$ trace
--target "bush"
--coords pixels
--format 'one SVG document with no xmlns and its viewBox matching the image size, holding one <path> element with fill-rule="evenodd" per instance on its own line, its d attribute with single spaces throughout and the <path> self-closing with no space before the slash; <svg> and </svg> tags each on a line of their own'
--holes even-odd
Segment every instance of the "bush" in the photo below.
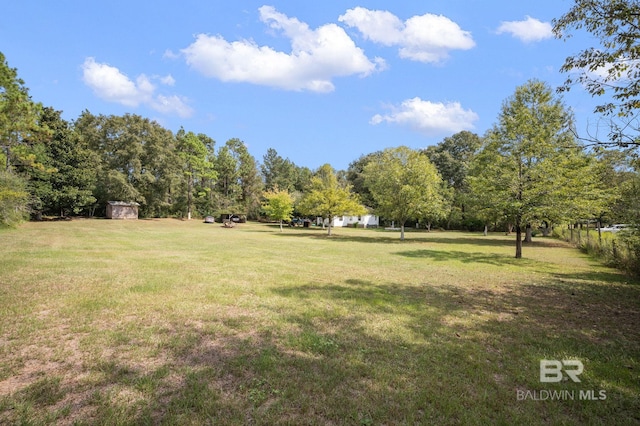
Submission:
<svg viewBox="0 0 640 426">
<path fill-rule="evenodd" d="M 622 244 L 626 246 L 626 250 L 630 253 L 627 259 L 626 269 L 636 274 L 636 275 L 640 275 L 640 231 L 637 230 L 633 232 L 622 232 L 619 234 L 619 238 Z"/>
<path fill-rule="evenodd" d="M 586 229 L 569 229 L 556 227 L 554 230 L 554 236 L 570 243 L 584 251 L 598 258 L 606 264 L 620 269 L 636 275 L 640 275 L 640 232 L 624 232 L 616 233 L 604 232 L 599 239 L 597 230 L 590 230 L 588 235 Z"/>
</svg>

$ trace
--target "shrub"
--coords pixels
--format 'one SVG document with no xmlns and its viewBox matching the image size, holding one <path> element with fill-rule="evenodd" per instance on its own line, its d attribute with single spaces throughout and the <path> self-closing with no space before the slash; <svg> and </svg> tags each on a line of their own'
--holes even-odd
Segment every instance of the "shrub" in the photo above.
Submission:
<svg viewBox="0 0 640 426">
<path fill-rule="evenodd" d="M 626 271 L 636 275 L 640 275 L 640 231 L 628 232 L 622 232 L 615 234 L 608 232 L 602 233 L 599 239 L 597 230 L 590 230 L 588 235 L 586 229 L 569 229 L 556 227 L 554 230 L 554 236 L 570 243 L 584 251 L 600 259 L 603 263 Z"/>
</svg>

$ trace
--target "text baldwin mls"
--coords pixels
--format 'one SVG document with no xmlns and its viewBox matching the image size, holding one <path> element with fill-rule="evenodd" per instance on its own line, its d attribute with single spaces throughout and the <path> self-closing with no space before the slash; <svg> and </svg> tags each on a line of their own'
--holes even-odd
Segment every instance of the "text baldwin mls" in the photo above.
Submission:
<svg viewBox="0 0 640 426">
<path fill-rule="evenodd" d="M 516 392 L 518 401 L 528 400 L 539 401 L 550 401 L 557 400 L 561 401 L 572 400 L 593 401 L 602 400 L 606 400 L 606 390 L 577 390 L 579 391 L 571 390 L 517 390 Z"/>
</svg>

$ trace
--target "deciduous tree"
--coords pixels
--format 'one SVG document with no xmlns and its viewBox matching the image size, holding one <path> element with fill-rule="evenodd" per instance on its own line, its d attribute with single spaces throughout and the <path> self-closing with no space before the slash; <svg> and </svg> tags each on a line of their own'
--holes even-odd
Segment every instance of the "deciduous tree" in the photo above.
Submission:
<svg viewBox="0 0 640 426">
<path fill-rule="evenodd" d="M 155 122 L 137 115 L 127 114 L 123 116 L 95 116 L 85 110 L 74 124 L 75 130 L 99 157 L 97 171 L 98 175 L 95 196 L 102 207 L 111 200 L 135 201 L 141 203 L 141 215 L 146 216 L 159 216 L 167 213 L 171 206 L 180 171 L 174 136 L 169 130 L 165 129 Z"/>
<path fill-rule="evenodd" d="M 468 173 L 475 156 L 482 144 L 482 140 L 477 134 L 467 131 L 462 131 L 444 139 L 440 144 L 426 148 L 424 152 L 436 167 L 447 187 L 451 189 L 451 200 L 447 223 L 447 229 L 453 224 L 462 227 L 469 215 L 468 209 L 469 195 Z"/>
<path fill-rule="evenodd" d="M 441 190 L 442 180 L 436 169 L 427 156 L 407 147 L 402 146 L 384 150 L 380 156 L 373 159 L 364 169 L 365 182 L 377 204 L 376 210 L 379 215 L 399 222 L 401 229 L 401 240 L 404 240 L 404 227 L 407 220 L 429 217 L 437 214 L 441 211 L 443 204 Z"/>
<path fill-rule="evenodd" d="M 328 163 L 319 168 L 315 175 L 311 180 L 311 190 L 305 193 L 298 206 L 298 210 L 304 214 L 317 216 L 328 219 L 329 223 L 328 231 L 328 235 L 332 235 L 332 226 L 333 220 L 336 216 L 365 214 L 366 210 L 359 202 L 356 195 L 352 193 L 349 186 L 340 184 L 334 170 Z"/>
<path fill-rule="evenodd" d="M 495 216 L 503 217 L 516 227 L 516 258 L 522 258 L 522 232 L 524 228 L 547 218 L 549 211 L 566 211 L 568 201 L 559 195 L 572 189 L 565 186 L 566 182 L 561 175 L 566 166 L 562 160 L 572 155 L 572 150 L 580 149 L 573 139 L 569 126 L 571 117 L 560 100 L 555 99 L 550 88 L 540 81 L 533 80 L 515 90 L 515 94 L 505 101 L 496 125 L 487 135 L 483 148 L 476 159 L 475 174 L 472 184 L 472 189 L 485 208 Z"/>
<path fill-rule="evenodd" d="M 96 201 L 93 192 L 96 181 L 96 168 L 98 161 L 98 157 L 74 131 L 69 123 L 61 117 L 61 111 L 57 111 L 50 107 L 44 107 L 39 117 L 38 125 L 48 130 L 47 137 L 38 142 L 42 157 L 41 161 L 46 167 L 32 170 L 29 174 L 29 185 L 32 195 L 32 202 L 37 213 L 56 214 L 63 216 L 67 214 L 77 214 L 90 208 Z"/>
<path fill-rule="evenodd" d="M 350 163 L 346 172 L 346 179 L 352 186 L 354 192 L 359 196 L 362 203 L 369 208 L 374 209 L 377 207 L 377 203 L 373 197 L 370 190 L 367 186 L 365 181 L 364 170 L 367 165 L 378 158 L 382 155 L 382 151 L 377 151 L 364 155 L 363 155 L 356 160 Z"/>
<path fill-rule="evenodd" d="M 265 201 L 261 207 L 267 216 L 274 220 L 279 220 L 281 233 L 283 230 L 283 221 L 287 221 L 291 220 L 294 207 L 294 200 L 290 193 L 286 190 L 282 190 L 277 188 L 267 191 L 263 195 Z"/>
<path fill-rule="evenodd" d="M 594 111 L 610 118 L 610 127 L 609 138 L 603 140 L 597 134 L 585 138 L 600 145 L 625 147 L 632 146 L 640 146 L 640 140 L 637 135 L 640 128 L 637 118 L 640 105 L 640 4 L 637 0 L 576 0 L 570 10 L 561 17 L 553 21 L 555 35 L 560 38 L 570 38 L 573 31 L 584 30 L 592 35 L 599 42 L 599 46 L 588 47 L 577 54 L 568 57 L 560 70 L 569 75 L 560 91 L 568 91 L 576 83 L 581 84 L 593 96 L 609 95 L 612 99 L 597 106 Z"/>
</svg>

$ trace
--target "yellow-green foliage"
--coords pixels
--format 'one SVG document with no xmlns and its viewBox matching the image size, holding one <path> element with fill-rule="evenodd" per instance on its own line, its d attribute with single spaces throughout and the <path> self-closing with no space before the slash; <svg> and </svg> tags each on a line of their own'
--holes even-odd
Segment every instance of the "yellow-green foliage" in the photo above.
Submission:
<svg viewBox="0 0 640 426">
<path fill-rule="evenodd" d="M 263 195 L 266 201 L 263 203 L 262 208 L 267 216 L 274 220 L 283 221 L 290 220 L 294 207 L 293 208 L 294 201 L 292 196 L 287 190 L 280 190 L 276 188 L 274 190 L 265 192 Z"/>
</svg>

